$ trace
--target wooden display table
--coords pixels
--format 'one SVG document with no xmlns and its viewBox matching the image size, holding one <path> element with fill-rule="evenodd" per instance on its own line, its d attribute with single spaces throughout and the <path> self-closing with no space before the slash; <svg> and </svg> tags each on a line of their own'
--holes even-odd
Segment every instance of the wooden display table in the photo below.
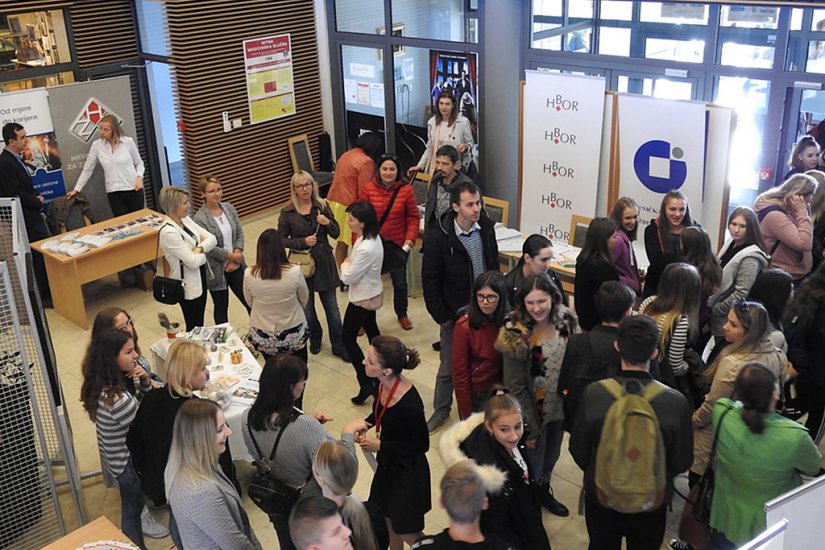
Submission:
<svg viewBox="0 0 825 550">
<path fill-rule="evenodd" d="M 158 232 L 144 225 L 139 227 L 142 233 L 117 240 L 113 240 L 100 249 L 92 249 L 75 257 L 43 250 L 41 245 L 48 240 L 59 239 L 60 235 L 33 243 L 31 248 L 43 253 L 55 312 L 87 331 L 89 326 L 81 285 L 146 262 L 157 259 Z M 153 214 L 160 215 L 149 209 L 142 210 L 85 227 L 77 231 L 82 235 L 104 231 Z"/>
<path fill-rule="evenodd" d="M 98 541 L 109 540 L 129 542 L 128 537 L 123 533 L 105 517 L 101 517 L 83 526 L 41 549 L 42 550 L 75 550 L 85 544 Z"/>
</svg>

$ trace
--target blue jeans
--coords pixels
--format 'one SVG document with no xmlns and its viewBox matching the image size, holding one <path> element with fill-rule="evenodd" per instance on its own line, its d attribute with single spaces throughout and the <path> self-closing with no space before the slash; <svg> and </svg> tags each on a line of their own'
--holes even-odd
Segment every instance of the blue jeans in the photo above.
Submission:
<svg viewBox="0 0 825 550">
<path fill-rule="evenodd" d="M 119 488 L 121 503 L 121 531 L 136 545 L 142 549 L 146 550 L 141 523 L 141 514 L 145 503 L 139 478 L 130 460 L 121 474 L 116 477 Z"/>
<path fill-rule="evenodd" d="M 407 316 L 408 308 L 408 298 L 407 275 L 406 267 L 389 272 L 393 286 L 393 304 L 395 313 L 398 319 Z"/>
<path fill-rule="evenodd" d="M 333 353 L 339 353 L 344 349 L 344 345 L 342 341 L 342 322 L 335 289 L 325 291 L 321 291 L 317 292 L 325 312 L 329 334 L 330 342 Z M 306 281 L 309 292 L 309 296 L 305 310 L 305 314 L 309 329 L 311 344 L 320 344 L 323 336 L 323 331 L 316 312 L 315 305 L 315 292 L 313 287 L 312 278 Z"/>
</svg>

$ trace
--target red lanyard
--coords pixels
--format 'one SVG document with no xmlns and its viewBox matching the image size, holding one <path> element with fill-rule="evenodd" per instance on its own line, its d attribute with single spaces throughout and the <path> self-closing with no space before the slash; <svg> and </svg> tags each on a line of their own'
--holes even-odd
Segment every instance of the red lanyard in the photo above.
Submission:
<svg viewBox="0 0 825 550">
<path fill-rule="evenodd" d="M 398 376 L 390 390 L 386 400 L 386 403 L 379 412 L 379 404 L 381 400 L 381 396 L 383 385 L 379 384 L 378 393 L 374 406 L 375 406 L 374 413 L 376 422 L 375 424 L 376 434 L 380 436 L 381 425 L 383 417 L 388 407 L 401 380 L 401 376 Z"/>
</svg>

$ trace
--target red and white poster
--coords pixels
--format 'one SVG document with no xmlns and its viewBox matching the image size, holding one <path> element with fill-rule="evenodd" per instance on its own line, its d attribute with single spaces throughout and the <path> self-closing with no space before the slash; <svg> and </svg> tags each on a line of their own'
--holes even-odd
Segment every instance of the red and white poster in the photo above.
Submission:
<svg viewBox="0 0 825 550">
<path fill-rule="evenodd" d="M 291 41 L 289 33 L 243 41 L 248 100 L 251 125 L 290 115 L 296 113 L 292 60 Z"/>
</svg>

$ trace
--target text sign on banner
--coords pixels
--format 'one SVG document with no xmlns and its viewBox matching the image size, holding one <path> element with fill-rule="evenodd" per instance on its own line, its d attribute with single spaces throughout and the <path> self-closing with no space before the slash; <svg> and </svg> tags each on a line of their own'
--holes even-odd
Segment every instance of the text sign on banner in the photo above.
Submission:
<svg viewBox="0 0 825 550">
<path fill-rule="evenodd" d="M 618 99 L 618 110 L 620 157 L 620 173 L 619 196 L 633 197 L 640 206 L 639 223 L 645 226 L 658 216 L 663 195 L 674 188 L 687 196 L 692 218 L 697 221 L 701 221 L 702 211 L 705 152 L 705 104 L 697 102 L 675 101 L 638 96 L 620 95 Z"/>
<path fill-rule="evenodd" d="M 275 119 L 295 113 L 295 105 L 291 41 L 288 33 L 243 41 L 244 54 L 250 121 L 253 124 Z"/>
<path fill-rule="evenodd" d="M 570 75 L 531 71 L 526 71 L 526 84 L 524 94 L 521 216 L 520 229 L 524 234 L 539 233 L 556 240 L 567 241 L 572 214 L 594 217 L 598 182 L 604 100 L 605 80 L 601 77 Z"/>
<path fill-rule="evenodd" d="M 0 126 L 14 121 L 23 126 L 29 139 L 26 148 L 22 153 L 23 162 L 32 177 L 32 182 L 35 189 L 47 201 L 65 195 L 65 186 L 60 153 L 52 122 L 46 89 L 41 88 L 28 91 L 0 94 Z"/>
</svg>

